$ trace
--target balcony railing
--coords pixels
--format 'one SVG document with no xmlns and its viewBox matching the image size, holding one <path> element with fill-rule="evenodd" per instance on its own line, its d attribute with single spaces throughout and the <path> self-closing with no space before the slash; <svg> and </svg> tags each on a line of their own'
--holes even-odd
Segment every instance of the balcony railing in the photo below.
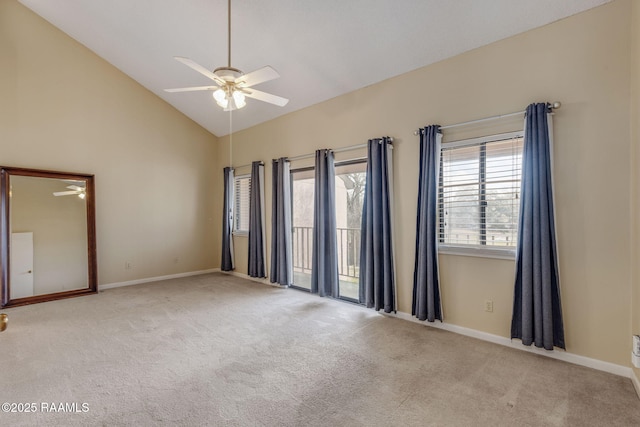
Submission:
<svg viewBox="0 0 640 427">
<path fill-rule="evenodd" d="M 357 279 L 359 275 L 360 249 L 360 229 L 350 228 L 337 228 L 338 270 L 340 278 L 353 278 Z M 310 274 L 312 266 L 313 236 L 313 227 L 293 227 L 293 263 L 294 271 Z"/>
</svg>

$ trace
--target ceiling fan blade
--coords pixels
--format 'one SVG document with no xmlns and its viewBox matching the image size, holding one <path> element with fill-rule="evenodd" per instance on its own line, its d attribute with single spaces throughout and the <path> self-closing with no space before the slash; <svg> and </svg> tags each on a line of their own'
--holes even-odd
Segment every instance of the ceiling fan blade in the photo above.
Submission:
<svg viewBox="0 0 640 427">
<path fill-rule="evenodd" d="M 244 88 L 252 86 L 268 81 L 275 79 L 280 77 L 276 70 L 269 66 L 264 67 L 239 77 L 235 81 L 235 83 Z"/>
<path fill-rule="evenodd" d="M 216 86 L 201 86 L 197 87 L 188 87 L 182 88 L 164 89 L 164 91 L 172 93 L 177 92 L 201 91 L 214 91 L 218 89 L 220 87 Z"/>
<path fill-rule="evenodd" d="M 242 90 L 242 91 L 247 97 L 255 99 L 282 107 L 286 105 L 290 101 L 287 99 L 279 96 L 256 90 L 252 88 L 247 88 Z"/>
<path fill-rule="evenodd" d="M 188 58 L 176 56 L 173 58 L 184 64 L 203 75 L 215 81 L 219 84 L 224 84 L 225 82 L 209 70 L 193 61 Z"/>
<path fill-rule="evenodd" d="M 65 188 L 76 191 L 82 191 L 85 189 L 82 187 L 80 187 L 76 185 L 70 185 Z"/>
<path fill-rule="evenodd" d="M 65 191 L 61 192 L 54 192 L 53 195 L 56 196 L 77 195 L 76 194 L 82 193 L 79 191 Z"/>
</svg>

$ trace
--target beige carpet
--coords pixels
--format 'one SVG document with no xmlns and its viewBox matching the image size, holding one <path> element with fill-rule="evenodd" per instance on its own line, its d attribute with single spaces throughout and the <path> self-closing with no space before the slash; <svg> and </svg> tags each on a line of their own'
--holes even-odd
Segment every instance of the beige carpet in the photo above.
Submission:
<svg viewBox="0 0 640 427">
<path fill-rule="evenodd" d="M 117 425 L 299 426 L 640 426 L 640 403 L 628 379 L 377 314 L 371 310 L 298 291 L 274 288 L 219 273 L 103 291 L 96 295 L 5 310 L 10 316 L 9 328 L 0 335 L 0 402 L 37 403 L 37 413 L 0 413 L 0 426 L 42 425 Z M 48 407 L 70 402 L 73 413 L 42 412 L 42 402 Z"/>
</svg>

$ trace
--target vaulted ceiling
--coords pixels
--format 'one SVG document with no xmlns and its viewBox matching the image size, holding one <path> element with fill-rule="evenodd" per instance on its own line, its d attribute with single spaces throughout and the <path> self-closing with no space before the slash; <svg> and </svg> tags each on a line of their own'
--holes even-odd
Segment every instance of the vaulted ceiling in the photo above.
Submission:
<svg viewBox="0 0 640 427">
<path fill-rule="evenodd" d="M 237 131 L 493 42 L 552 22 L 608 2 L 603 0 L 323 0 L 232 0 L 232 65 L 247 73 L 266 65 L 276 68 L 281 78 L 258 85 L 257 89 L 289 98 L 289 104 L 281 108 L 248 98 L 246 108 L 233 112 L 233 130 Z M 229 114 L 218 107 L 209 92 L 167 93 L 164 88 L 211 85 L 209 79 L 174 60 L 174 56 L 187 57 L 212 70 L 227 63 L 227 0 L 18 0 L 23 4 L 144 86 L 215 135 L 222 136 L 229 133 Z"/>
</svg>

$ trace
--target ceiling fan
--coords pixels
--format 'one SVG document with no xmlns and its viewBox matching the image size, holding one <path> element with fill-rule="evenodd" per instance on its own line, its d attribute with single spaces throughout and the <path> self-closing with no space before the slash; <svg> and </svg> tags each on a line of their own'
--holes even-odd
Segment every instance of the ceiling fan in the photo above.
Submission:
<svg viewBox="0 0 640 427">
<path fill-rule="evenodd" d="M 169 89 L 165 89 L 166 92 L 213 91 L 213 97 L 220 106 L 226 111 L 232 111 L 246 106 L 245 96 L 282 107 L 288 103 L 288 99 L 254 89 L 252 86 L 281 77 L 271 66 L 266 66 L 255 71 L 245 74 L 240 70 L 231 66 L 231 0 L 228 0 L 228 66 L 217 68 L 212 72 L 188 58 L 176 56 L 175 59 L 214 81 L 218 86 L 203 86 Z"/>
<path fill-rule="evenodd" d="M 82 199 L 86 198 L 86 191 L 85 187 L 81 187 L 77 185 L 68 185 L 70 186 L 65 187 L 71 191 L 67 191 L 55 192 L 52 194 L 57 197 L 61 196 L 76 195 Z"/>
</svg>

